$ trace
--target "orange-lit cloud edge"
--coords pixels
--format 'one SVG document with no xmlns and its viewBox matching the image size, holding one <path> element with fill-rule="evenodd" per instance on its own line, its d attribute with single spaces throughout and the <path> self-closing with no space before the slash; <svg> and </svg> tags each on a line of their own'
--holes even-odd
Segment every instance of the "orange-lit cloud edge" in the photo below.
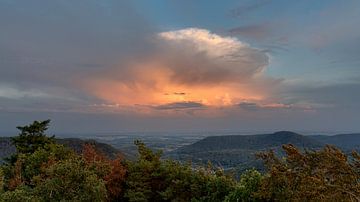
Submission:
<svg viewBox="0 0 360 202">
<path fill-rule="evenodd" d="M 89 79 L 83 82 L 84 88 L 91 94 L 104 101 L 103 103 L 91 105 L 94 109 L 105 112 L 124 113 L 136 113 L 146 115 L 162 115 L 167 116 L 172 115 L 187 114 L 203 116 L 221 116 L 228 111 L 240 110 L 245 111 L 255 111 L 259 109 L 287 109 L 297 107 L 307 111 L 312 109 L 307 106 L 296 106 L 288 104 L 283 104 L 281 98 L 276 96 L 282 80 L 268 77 L 264 73 L 270 62 L 270 56 L 265 52 L 240 41 L 236 38 L 220 36 L 204 29 L 189 28 L 187 29 L 159 33 L 154 39 L 156 47 L 145 56 L 127 61 L 123 61 L 106 71 L 96 73 Z"/>
</svg>

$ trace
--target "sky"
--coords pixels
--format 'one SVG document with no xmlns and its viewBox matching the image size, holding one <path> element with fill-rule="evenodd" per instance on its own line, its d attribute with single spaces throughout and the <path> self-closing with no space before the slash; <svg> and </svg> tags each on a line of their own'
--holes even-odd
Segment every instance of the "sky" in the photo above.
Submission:
<svg viewBox="0 0 360 202">
<path fill-rule="evenodd" d="M 278 0 L 233 0 L 221 1 L 191 0 L 102 0 L 73 1 L 67 0 L 0 0 L 0 134 L 16 134 L 16 126 L 28 124 L 34 120 L 52 119 L 51 131 L 55 133 L 94 133 L 128 131 L 214 131 L 218 130 L 247 131 L 266 131 L 289 130 L 295 131 L 360 132 L 360 8 L 360 0 L 306 0 L 300 1 Z"/>
</svg>

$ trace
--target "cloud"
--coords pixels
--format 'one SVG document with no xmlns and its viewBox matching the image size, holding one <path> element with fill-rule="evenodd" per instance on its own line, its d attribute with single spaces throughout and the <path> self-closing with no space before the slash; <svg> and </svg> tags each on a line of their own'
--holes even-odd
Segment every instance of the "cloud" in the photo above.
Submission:
<svg viewBox="0 0 360 202">
<path fill-rule="evenodd" d="M 196 28 L 185 29 L 158 33 L 152 39 L 153 45 L 148 53 L 132 57 L 125 61 L 120 62 L 112 68 L 105 71 L 96 72 L 90 79 L 86 78 L 83 85 L 88 92 L 109 103 L 132 106 L 139 105 L 160 106 L 156 109 L 186 108 L 196 103 L 202 106 L 208 106 L 217 107 L 234 105 L 242 101 L 265 102 L 281 81 L 264 76 L 264 72 L 270 61 L 269 55 L 263 51 L 238 40 L 238 38 L 222 36 L 212 33 L 208 30 Z"/>
<path fill-rule="evenodd" d="M 268 110 L 275 110 L 294 109 L 309 110 L 312 108 L 308 107 L 300 106 L 295 106 L 291 104 L 275 103 L 266 103 L 266 104 L 247 102 L 242 102 L 237 105 L 242 109 L 249 111 Z"/>
<path fill-rule="evenodd" d="M 270 24 L 251 24 L 253 25 L 248 25 L 240 26 L 230 29 L 229 32 L 232 35 L 240 35 L 249 38 L 260 40 L 267 38 L 271 33 L 271 29 L 269 25 Z"/>
<path fill-rule="evenodd" d="M 47 94 L 39 91 L 40 90 L 31 89 L 26 91 L 22 90 L 12 87 L 1 84 L 0 89 L 0 98 L 15 99 L 19 99 L 29 97 L 48 97 L 51 96 Z"/>
<path fill-rule="evenodd" d="M 360 101 L 360 94 L 356 92 L 360 91 L 360 83 L 358 77 L 357 79 L 339 82 L 331 84 L 326 84 L 318 82 L 312 82 L 291 84 L 287 84 L 287 87 L 284 92 L 278 94 L 283 98 L 284 102 L 293 103 L 291 104 L 298 105 L 303 103 L 307 103 L 307 105 L 313 106 L 316 108 L 338 108 L 347 109 L 358 108 L 358 104 Z"/>
<path fill-rule="evenodd" d="M 161 105 L 151 107 L 158 110 L 174 110 L 191 109 L 199 109 L 205 107 L 203 104 L 196 102 L 174 102 L 176 103 L 172 103 Z"/>
<path fill-rule="evenodd" d="M 90 0 L 85 3 L 71 1 L 55 1 L 39 0 L 35 2 L 21 1 L 0 1 L 0 25 L 2 29 L 0 40 L 0 104 L 3 109 L 23 109 L 27 108 L 35 111 L 53 107 L 58 108 L 75 110 L 80 107 L 96 103 L 100 103 L 98 98 L 84 91 L 77 84 L 79 77 L 86 78 L 89 73 L 100 69 L 104 70 L 120 59 L 136 53 L 141 53 L 147 45 L 147 36 L 152 34 L 156 29 L 134 10 L 131 1 L 123 1 L 109 0 L 105 2 Z"/>
<path fill-rule="evenodd" d="M 252 3 L 246 3 L 242 5 L 237 7 L 237 8 L 231 10 L 231 15 L 237 17 L 241 17 L 249 13 L 269 4 L 273 1 L 271 0 L 254 0 L 252 1 L 248 1 Z"/>
<path fill-rule="evenodd" d="M 243 109 L 251 111 L 255 111 L 259 109 L 259 105 L 256 103 L 242 102 L 238 104 L 239 107 Z"/>
<path fill-rule="evenodd" d="M 250 77 L 262 72 L 265 69 L 269 62 L 269 57 L 258 49 L 250 47 L 249 45 L 234 38 L 228 37 L 224 37 L 214 34 L 207 30 L 194 28 L 190 28 L 182 30 L 165 32 L 159 34 L 160 40 L 163 40 L 163 47 L 174 54 L 180 54 L 180 56 L 191 59 L 191 63 L 177 59 L 176 63 L 171 66 L 175 73 L 173 77 L 175 80 L 181 83 L 210 83 L 227 82 L 236 80 L 238 83 L 240 78 Z M 175 59 L 172 54 L 169 59 Z"/>
</svg>

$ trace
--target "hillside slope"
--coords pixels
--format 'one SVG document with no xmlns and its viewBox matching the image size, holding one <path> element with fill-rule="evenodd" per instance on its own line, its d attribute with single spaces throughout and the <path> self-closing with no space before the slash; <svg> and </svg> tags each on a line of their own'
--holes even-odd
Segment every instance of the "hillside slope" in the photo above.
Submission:
<svg viewBox="0 0 360 202">
<path fill-rule="evenodd" d="M 210 161 L 214 165 L 223 167 L 225 169 L 231 169 L 236 167 L 237 170 L 242 170 L 254 167 L 260 169 L 263 167 L 261 161 L 257 160 L 255 156 L 257 152 L 272 150 L 281 155 L 283 150 L 281 148 L 283 144 L 293 144 L 299 148 L 318 149 L 324 146 L 324 144 L 307 136 L 304 136 L 293 132 L 285 131 L 281 131 L 271 134 L 249 135 L 214 136 L 205 138 L 193 144 L 181 148 L 167 155 L 170 156 L 169 157 L 183 161 L 190 161 L 196 164 L 205 164 Z"/>
<path fill-rule="evenodd" d="M 245 149 L 246 150 L 265 150 L 278 147 L 284 144 L 293 144 L 298 147 L 317 148 L 324 145 L 320 142 L 311 138 L 295 133 L 287 131 L 281 131 L 272 134 L 250 135 L 242 135 L 220 136 L 213 136 L 207 137 L 193 144 L 181 148 L 177 151 L 184 152 L 199 152 L 219 150 Z"/>
<path fill-rule="evenodd" d="M 360 150 L 360 133 L 355 133 L 351 134 L 341 134 L 330 136 L 322 135 L 320 135 L 308 136 L 324 144 L 327 144 L 334 145 L 346 151 L 347 150 Z"/>
</svg>

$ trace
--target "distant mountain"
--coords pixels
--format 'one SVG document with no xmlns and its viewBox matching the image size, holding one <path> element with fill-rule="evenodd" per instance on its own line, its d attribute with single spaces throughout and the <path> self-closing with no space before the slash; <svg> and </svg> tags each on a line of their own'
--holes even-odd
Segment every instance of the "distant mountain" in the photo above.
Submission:
<svg viewBox="0 0 360 202">
<path fill-rule="evenodd" d="M 179 152 L 201 152 L 208 151 L 240 149 L 253 150 L 267 150 L 272 148 L 276 148 L 284 144 L 293 144 L 297 146 L 297 147 L 316 148 L 323 146 L 324 145 L 320 142 L 311 138 L 293 132 L 285 131 L 281 131 L 272 134 L 250 135 L 240 135 L 218 136 L 213 136 L 207 137 L 193 144 L 178 149 Z"/>
<path fill-rule="evenodd" d="M 240 171 L 254 167 L 261 170 L 263 167 L 262 162 L 256 159 L 255 155 L 259 152 L 273 150 L 279 155 L 283 155 L 282 145 L 287 144 L 292 144 L 301 149 L 319 149 L 328 144 L 333 145 L 348 153 L 352 150 L 360 151 L 360 134 L 342 134 L 330 136 L 322 135 L 318 135 L 306 136 L 288 131 L 282 131 L 271 134 L 245 135 L 209 136 L 190 145 L 185 146 L 167 154 L 168 157 L 182 161 L 190 161 L 196 164 L 205 164 L 210 162 L 214 165 L 223 167 L 225 169 L 236 169 Z"/>
<path fill-rule="evenodd" d="M 340 134 L 331 136 L 321 135 L 317 135 L 309 136 L 312 138 L 324 144 L 334 145 L 340 148 L 345 151 L 348 150 L 360 150 L 360 133 L 356 133 L 352 134 Z"/>
<path fill-rule="evenodd" d="M 190 161 L 196 164 L 205 164 L 210 161 L 214 165 L 223 167 L 225 169 L 231 169 L 235 168 L 240 171 L 253 167 L 259 169 L 263 168 L 262 162 L 255 157 L 256 153 L 263 151 L 273 150 L 278 154 L 282 155 L 282 145 L 287 144 L 293 144 L 299 148 L 318 149 L 324 146 L 324 143 L 310 137 L 301 135 L 290 131 L 282 131 L 271 134 L 249 135 L 240 135 L 218 136 L 207 137 L 193 144 L 185 146 L 167 155 L 170 157 L 182 161 Z"/>
<path fill-rule="evenodd" d="M 84 144 L 90 144 L 94 145 L 96 149 L 104 154 L 108 157 L 111 158 L 115 158 L 117 154 L 120 154 L 121 152 L 110 145 L 108 144 L 98 142 L 94 140 L 84 140 L 77 138 L 66 138 L 62 139 L 56 139 L 56 143 L 64 145 L 72 149 L 79 154 L 82 150 Z M 9 137 L 0 137 L 0 164 L 2 161 L 2 159 L 7 157 L 11 155 L 16 152 L 16 148 L 11 143 L 11 138 Z"/>
<path fill-rule="evenodd" d="M 64 145 L 72 149 L 76 152 L 78 153 L 82 152 L 84 144 L 91 144 L 100 152 L 104 154 L 109 158 L 114 159 L 112 158 L 116 158 L 117 155 L 121 153 L 120 150 L 117 149 L 110 145 L 105 143 L 101 143 L 95 140 L 85 140 L 77 138 L 66 138 L 62 139 L 56 139 L 56 143 Z"/>
</svg>

